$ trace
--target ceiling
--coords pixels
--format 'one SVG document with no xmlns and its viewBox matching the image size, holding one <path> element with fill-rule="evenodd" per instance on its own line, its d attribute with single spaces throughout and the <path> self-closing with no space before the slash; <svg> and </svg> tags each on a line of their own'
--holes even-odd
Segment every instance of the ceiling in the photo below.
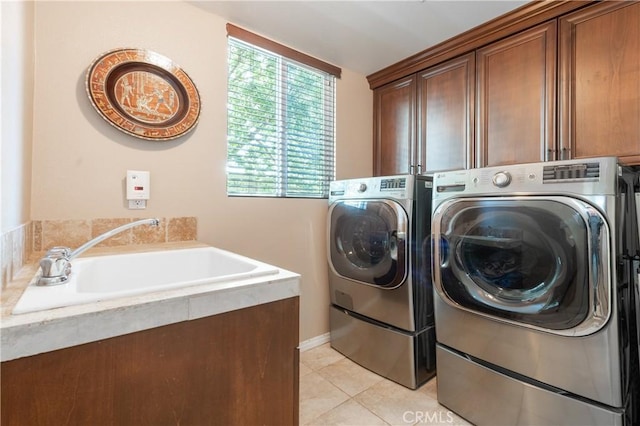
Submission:
<svg viewBox="0 0 640 426">
<path fill-rule="evenodd" d="M 224 18 L 234 24 L 337 66 L 366 75 L 371 74 L 412 55 L 528 3 L 528 1 L 505 0 L 501 1 L 435 1 L 431 0 L 361 1 L 354 0 L 336 1 L 315 1 L 301 0 L 279 1 L 190 1 L 194 5 Z"/>
</svg>

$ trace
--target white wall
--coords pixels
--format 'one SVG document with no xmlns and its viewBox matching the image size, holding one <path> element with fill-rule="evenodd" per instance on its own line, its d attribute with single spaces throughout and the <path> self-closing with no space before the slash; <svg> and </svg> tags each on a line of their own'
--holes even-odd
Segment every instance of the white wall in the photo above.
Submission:
<svg viewBox="0 0 640 426">
<path fill-rule="evenodd" d="M 42 2 L 35 5 L 35 48 L 36 52 L 31 220 L 158 216 L 196 216 L 198 220 L 198 238 L 202 241 L 298 272 L 302 275 L 301 320 L 301 341 L 328 332 L 328 294 L 325 235 L 327 200 L 227 198 L 225 190 L 226 123 L 226 21 L 187 2 Z M 147 48 L 163 54 L 182 66 L 198 87 L 202 103 L 201 119 L 194 131 L 176 141 L 148 142 L 122 133 L 103 120 L 91 106 L 84 87 L 87 67 L 101 53 L 119 47 Z M 337 178 L 345 178 L 371 175 L 372 155 L 372 97 L 365 76 L 345 70 L 337 85 Z M 151 174 L 151 198 L 145 211 L 127 210 L 124 205 L 123 178 L 127 169 L 149 170 Z"/>
<path fill-rule="evenodd" d="M 30 2 L 10 2 L 0 1 L 0 21 L 2 46 L 0 50 L 1 61 L 0 82 L 0 133 L 1 137 L 0 148 L 0 171 L 1 175 L 0 196 L 0 232 L 4 233 L 30 221 L 31 173 L 32 126 L 33 96 L 34 51 L 33 42 L 33 22 L 34 4 Z"/>
</svg>

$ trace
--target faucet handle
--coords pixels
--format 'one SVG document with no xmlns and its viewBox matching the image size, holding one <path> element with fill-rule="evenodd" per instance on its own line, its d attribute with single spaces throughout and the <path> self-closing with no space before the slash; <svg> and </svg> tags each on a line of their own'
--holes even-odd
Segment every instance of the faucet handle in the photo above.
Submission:
<svg viewBox="0 0 640 426">
<path fill-rule="evenodd" d="M 45 256 L 51 258 L 69 258 L 71 253 L 71 249 L 67 247 L 61 246 L 54 246 L 48 250 Z"/>
<path fill-rule="evenodd" d="M 70 256 L 70 248 L 57 246 L 50 249 L 40 261 L 40 266 L 42 270 L 42 275 L 36 285 L 47 285 L 60 284 L 66 281 L 71 271 Z"/>
</svg>

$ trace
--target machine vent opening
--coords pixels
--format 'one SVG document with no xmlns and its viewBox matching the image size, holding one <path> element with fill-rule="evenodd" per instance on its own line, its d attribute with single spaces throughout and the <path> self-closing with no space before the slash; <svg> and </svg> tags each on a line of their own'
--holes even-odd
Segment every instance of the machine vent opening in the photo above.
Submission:
<svg viewBox="0 0 640 426">
<path fill-rule="evenodd" d="M 600 176 L 600 169 L 598 161 L 593 163 L 588 163 L 554 166 L 550 165 L 543 168 L 543 183 L 549 183 L 573 181 L 598 181 Z"/>
</svg>

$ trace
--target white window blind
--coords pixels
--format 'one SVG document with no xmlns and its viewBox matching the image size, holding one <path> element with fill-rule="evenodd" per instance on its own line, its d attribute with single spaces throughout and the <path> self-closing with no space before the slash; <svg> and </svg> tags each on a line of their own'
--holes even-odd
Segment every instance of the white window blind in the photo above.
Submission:
<svg viewBox="0 0 640 426">
<path fill-rule="evenodd" d="M 228 43 L 227 194 L 233 196 L 327 198 L 329 189 L 329 182 L 335 178 L 334 156 L 335 136 L 335 78 L 332 74 L 296 61 L 229 35 Z"/>
</svg>

